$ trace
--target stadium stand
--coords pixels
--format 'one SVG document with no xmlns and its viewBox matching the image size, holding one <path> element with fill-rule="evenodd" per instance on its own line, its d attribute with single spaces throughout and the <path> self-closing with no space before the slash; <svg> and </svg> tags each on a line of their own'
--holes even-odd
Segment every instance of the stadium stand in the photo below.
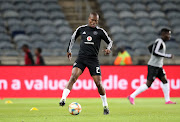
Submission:
<svg viewBox="0 0 180 122">
<path fill-rule="evenodd" d="M 0 12 L 1 10 L 0 19 L 0 39 L 1 41 L 0 46 L 1 52 L 8 52 L 6 53 L 2 53 L 0 54 L 7 55 L 18 55 L 18 53 L 21 47 L 24 43 L 28 44 L 32 50 L 37 47 L 48 48 L 49 53 L 46 51 L 44 51 L 45 54 L 50 56 L 51 55 L 61 55 L 60 53 L 58 54 L 55 52 L 61 52 L 58 49 L 62 51 L 63 48 L 65 50 L 66 47 L 61 45 L 67 44 L 69 40 L 72 33 L 72 30 L 69 25 L 67 20 L 66 20 L 64 15 L 59 4 L 58 5 L 58 0 L 11 0 L 5 1 L 7 0 L 1 0 L 0 3 Z"/>
<path fill-rule="evenodd" d="M 172 35 L 173 41 L 175 38 L 175 42 L 171 41 L 172 42 L 167 43 L 167 48 L 172 50 L 169 52 L 175 52 L 175 54 L 180 56 L 180 43 L 178 43 L 180 39 L 179 37 L 180 31 L 180 23 L 179 19 L 180 13 L 180 4 L 179 0 L 173 0 L 169 1 L 163 0 L 135 0 L 137 1 L 131 0 L 98 0 L 99 5 L 101 10 L 103 13 L 108 27 L 109 27 L 112 38 L 117 47 L 119 46 L 123 46 L 127 47 L 130 52 L 131 55 L 139 56 L 140 55 L 148 55 L 146 48 L 148 44 L 152 43 L 158 36 L 157 34 L 161 28 L 166 27 L 171 28 L 173 33 Z M 126 46 L 129 45 L 128 47 Z"/>
<path fill-rule="evenodd" d="M 76 4 L 73 4 L 78 1 L 70 0 L 65 1 L 59 0 L 0 0 L 0 56 L 11 56 L 22 57 L 22 52 L 20 48 L 25 43 L 29 45 L 32 51 L 39 46 L 43 48 L 44 50 L 42 54 L 45 56 L 66 56 L 66 48 L 70 39 L 71 35 L 75 28 L 87 22 L 87 10 L 84 10 L 84 6 L 89 6 L 96 11 L 100 9 L 99 13 L 103 15 L 100 16 L 100 25 L 107 30 L 111 37 L 114 42 L 114 47 L 115 49 L 121 46 L 125 46 L 125 47 L 131 55 L 135 57 L 142 56 L 147 56 L 148 52 L 146 48 L 148 44 L 152 43 L 158 36 L 157 34 L 162 27 L 167 27 L 171 28 L 173 33 L 171 42 L 167 43 L 167 47 L 169 51 L 174 53 L 175 55 L 180 56 L 180 1 L 178 0 L 128 0 L 89 0 L 90 5 L 83 5 L 88 3 L 87 2 L 82 4 L 82 13 L 76 10 Z M 74 51 L 73 55 L 77 57 L 79 45 L 75 44 L 74 48 L 73 46 Z M 113 61 L 113 56 L 112 58 L 109 64 Z M 66 14 L 66 10 L 70 12 Z M 92 10 L 88 8 L 89 12 Z M 115 57 L 116 52 L 114 52 Z"/>
</svg>

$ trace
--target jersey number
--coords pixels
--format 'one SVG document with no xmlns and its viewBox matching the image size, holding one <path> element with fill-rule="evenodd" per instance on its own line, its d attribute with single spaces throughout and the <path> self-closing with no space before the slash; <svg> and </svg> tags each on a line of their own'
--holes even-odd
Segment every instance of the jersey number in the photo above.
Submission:
<svg viewBox="0 0 180 122">
<path fill-rule="evenodd" d="M 100 67 L 96 67 L 96 73 L 100 73 Z"/>
</svg>

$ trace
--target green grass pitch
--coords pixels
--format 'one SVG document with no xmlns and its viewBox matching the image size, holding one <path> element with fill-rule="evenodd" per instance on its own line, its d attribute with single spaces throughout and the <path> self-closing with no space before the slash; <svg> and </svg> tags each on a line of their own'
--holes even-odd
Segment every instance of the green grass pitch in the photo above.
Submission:
<svg viewBox="0 0 180 122">
<path fill-rule="evenodd" d="M 127 99 L 123 98 L 109 98 L 108 100 L 110 112 L 110 115 L 103 115 L 103 110 L 102 103 L 101 99 L 91 98 L 84 99 L 74 98 L 67 99 L 66 105 L 63 107 L 58 106 L 59 99 L 51 98 L 53 99 L 8 99 L 0 100 L 0 122 L 97 122 L 95 121 L 102 122 L 128 122 L 126 121 L 132 122 L 137 121 L 137 122 L 141 121 L 143 122 L 147 121 L 152 122 L 152 121 L 157 122 L 170 122 L 180 122 L 180 98 L 173 98 L 170 100 L 178 102 L 176 105 L 165 105 L 164 98 L 137 98 L 135 101 L 137 105 L 131 105 Z M 78 115 L 73 115 L 69 114 L 68 109 L 68 105 L 72 102 L 77 102 L 81 104 L 82 108 L 82 112 Z M 30 111 L 31 107 L 35 107 L 39 109 L 38 111 Z M 4 104 L 8 100 L 12 100 L 13 104 Z"/>
</svg>

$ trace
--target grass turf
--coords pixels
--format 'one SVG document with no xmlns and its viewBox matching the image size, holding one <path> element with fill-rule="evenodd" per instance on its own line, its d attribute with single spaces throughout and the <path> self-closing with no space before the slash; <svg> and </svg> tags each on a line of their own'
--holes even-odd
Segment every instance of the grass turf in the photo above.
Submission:
<svg viewBox="0 0 180 122">
<path fill-rule="evenodd" d="M 59 99 L 8 99 L 0 100 L 0 122 L 74 122 L 103 121 L 107 122 L 111 121 L 115 122 L 120 121 L 152 121 L 157 122 L 164 121 L 180 121 L 180 104 L 172 105 L 165 105 L 163 98 L 137 98 L 135 101 L 137 105 L 131 105 L 127 99 L 123 98 L 119 99 L 113 98 L 109 98 L 108 100 L 110 111 L 110 115 L 103 115 L 103 109 L 101 99 L 92 98 L 82 99 L 75 98 L 71 99 L 67 99 L 66 105 L 63 107 L 58 106 Z M 72 115 L 68 113 L 68 105 L 72 102 L 77 102 L 81 104 L 82 108 L 82 112 L 78 115 Z M 172 98 L 172 101 L 177 101 L 175 102 L 180 103 L 180 98 Z M 31 107 L 35 107 L 39 109 L 38 111 L 30 111 Z M 4 104 L 8 100 L 12 100 L 13 104 Z"/>
</svg>

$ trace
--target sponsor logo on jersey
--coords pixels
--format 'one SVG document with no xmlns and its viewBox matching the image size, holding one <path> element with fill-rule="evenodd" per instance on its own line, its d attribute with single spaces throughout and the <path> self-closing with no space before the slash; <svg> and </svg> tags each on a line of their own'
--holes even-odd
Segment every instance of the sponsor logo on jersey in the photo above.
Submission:
<svg viewBox="0 0 180 122">
<path fill-rule="evenodd" d="M 85 31 L 81 34 L 85 35 L 87 33 Z"/>
<path fill-rule="evenodd" d="M 99 33 L 97 31 L 93 31 L 93 34 L 96 35 Z"/>
<path fill-rule="evenodd" d="M 87 39 L 87 41 L 92 41 L 92 37 L 90 36 L 88 36 Z"/>
</svg>

